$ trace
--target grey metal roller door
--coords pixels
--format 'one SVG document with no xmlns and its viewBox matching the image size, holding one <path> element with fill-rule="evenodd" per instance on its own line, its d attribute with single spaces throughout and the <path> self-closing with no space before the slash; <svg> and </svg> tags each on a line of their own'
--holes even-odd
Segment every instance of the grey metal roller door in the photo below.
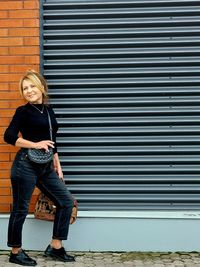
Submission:
<svg viewBox="0 0 200 267">
<path fill-rule="evenodd" d="M 67 184 L 79 201 L 80 210 L 153 210 L 200 209 L 200 84 L 200 1 L 186 0 L 143 0 L 83 1 L 79 0 L 67 1 L 47 0 L 42 3 L 41 13 L 43 18 L 42 67 L 49 86 L 49 91 L 60 125 L 58 140 L 60 156 Z"/>
</svg>

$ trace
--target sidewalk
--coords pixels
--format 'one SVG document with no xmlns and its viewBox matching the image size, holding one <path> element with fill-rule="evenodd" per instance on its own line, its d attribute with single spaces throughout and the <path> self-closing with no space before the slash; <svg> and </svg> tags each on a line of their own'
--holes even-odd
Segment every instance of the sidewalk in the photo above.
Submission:
<svg viewBox="0 0 200 267">
<path fill-rule="evenodd" d="M 144 253 L 136 252 L 123 253 L 115 252 L 117 253 L 108 252 L 96 253 L 98 252 L 91 253 L 93 252 L 72 252 L 68 254 L 76 256 L 76 262 L 72 263 L 65 263 L 57 261 L 52 260 L 43 256 L 43 252 L 28 251 L 27 253 L 32 257 L 37 260 L 38 267 L 60 267 L 64 266 L 73 267 L 200 267 L 200 252 L 184 252 L 168 253 L 148 252 Z M 8 251 L 0 251 L 0 267 L 16 267 L 21 265 L 12 264 L 8 262 Z"/>
</svg>

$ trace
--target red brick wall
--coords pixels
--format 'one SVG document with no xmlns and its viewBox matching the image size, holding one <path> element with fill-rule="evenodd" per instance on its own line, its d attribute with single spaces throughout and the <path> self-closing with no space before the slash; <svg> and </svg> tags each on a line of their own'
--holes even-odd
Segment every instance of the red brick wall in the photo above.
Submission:
<svg viewBox="0 0 200 267">
<path fill-rule="evenodd" d="M 28 68 L 39 70 L 40 53 L 39 48 L 39 0 L 31 1 L 18 1 L 8 0 L 2 1 L 0 0 L 0 171 L 0 213 L 6 213 L 10 212 L 12 200 L 10 182 L 9 176 L 11 164 L 17 150 L 15 147 L 14 147 L 3 142 L 3 134 L 14 112 L 16 107 L 24 103 L 21 98 L 18 89 L 18 83 L 21 76 Z M 34 202 L 36 197 L 37 191 L 35 191 L 31 202 L 30 211 L 33 211 Z"/>
</svg>

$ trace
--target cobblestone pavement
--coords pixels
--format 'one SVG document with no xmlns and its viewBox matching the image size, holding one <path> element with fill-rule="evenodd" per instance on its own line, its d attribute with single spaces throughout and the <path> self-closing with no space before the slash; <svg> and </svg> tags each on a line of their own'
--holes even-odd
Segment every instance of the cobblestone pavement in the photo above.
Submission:
<svg viewBox="0 0 200 267">
<path fill-rule="evenodd" d="M 103 253 L 91 252 L 86 253 L 84 252 L 72 252 L 69 254 L 76 256 L 76 262 L 72 263 L 65 263 L 57 261 L 52 260 L 43 256 L 43 252 L 28 251 L 27 253 L 32 257 L 37 260 L 38 267 L 60 267 L 64 266 L 73 267 L 173 267 L 200 267 L 200 252 L 184 252 L 168 253 L 148 252 L 144 253 L 136 252 L 123 253 L 115 252 L 101 252 Z M 14 264 L 8 262 L 9 251 L 0 251 L 0 267 L 8 267 L 21 266 Z"/>
</svg>

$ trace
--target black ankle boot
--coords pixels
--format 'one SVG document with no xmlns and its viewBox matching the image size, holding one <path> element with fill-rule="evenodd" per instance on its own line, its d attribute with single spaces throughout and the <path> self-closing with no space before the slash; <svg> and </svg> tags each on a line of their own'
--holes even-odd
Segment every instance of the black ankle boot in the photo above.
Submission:
<svg viewBox="0 0 200 267">
<path fill-rule="evenodd" d="M 26 254 L 24 250 L 21 249 L 17 254 L 15 254 L 11 252 L 10 255 L 9 262 L 25 266 L 35 266 L 37 265 L 36 261 L 31 258 Z"/>
<path fill-rule="evenodd" d="M 46 256 L 50 256 L 52 258 L 65 262 L 71 262 L 75 261 L 75 258 L 72 256 L 68 255 L 63 247 L 59 248 L 61 249 L 56 249 L 52 247 L 49 244 L 48 246 L 45 251 L 46 252 L 44 252 Z"/>
</svg>

